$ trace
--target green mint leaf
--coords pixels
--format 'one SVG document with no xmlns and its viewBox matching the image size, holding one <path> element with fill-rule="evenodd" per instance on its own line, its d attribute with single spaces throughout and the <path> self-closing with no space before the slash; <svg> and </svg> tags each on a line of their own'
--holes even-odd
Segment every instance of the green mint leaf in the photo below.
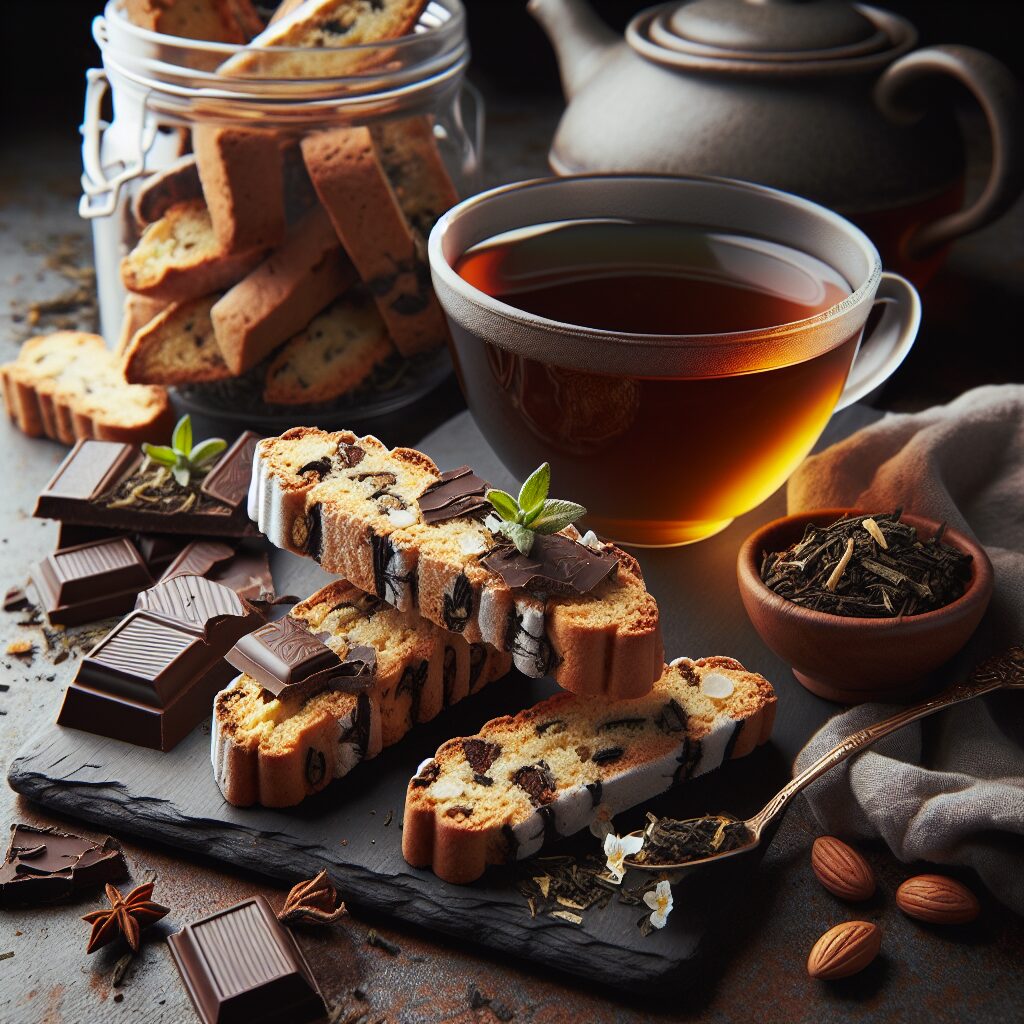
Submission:
<svg viewBox="0 0 1024 1024">
<path fill-rule="evenodd" d="M 519 524 L 512 522 L 503 522 L 499 528 L 499 532 L 508 538 L 515 546 L 522 555 L 529 555 L 534 541 L 534 532 Z"/>
<path fill-rule="evenodd" d="M 521 487 L 518 498 L 518 503 L 520 507 L 527 515 L 541 508 L 549 493 L 551 472 L 549 463 L 545 462 L 528 477 Z"/>
<path fill-rule="evenodd" d="M 191 470 L 187 462 L 185 464 L 175 465 L 171 470 L 175 480 L 181 487 L 187 487 L 190 480 Z"/>
<path fill-rule="evenodd" d="M 193 435 L 190 417 L 187 413 L 178 422 L 173 431 L 171 445 L 175 451 L 180 453 L 186 457 L 190 455 L 192 448 Z"/>
<path fill-rule="evenodd" d="M 188 460 L 194 469 L 202 466 L 223 452 L 227 447 L 227 442 L 220 438 L 211 438 L 201 442 L 192 449 Z"/>
<path fill-rule="evenodd" d="M 177 464 L 177 455 L 173 449 L 167 446 L 155 445 L 143 442 L 142 447 L 144 453 L 148 458 L 157 463 L 171 468 Z"/>
<path fill-rule="evenodd" d="M 485 492 L 485 499 L 490 502 L 502 519 L 514 523 L 520 511 L 519 506 L 515 498 L 506 492 L 496 489 L 490 489 Z"/>
<path fill-rule="evenodd" d="M 545 501 L 539 515 L 530 523 L 530 529 L 538 533 L 547 535 L 555 533 L 586 515 L 587 511 L 585 507 L 574 502 L 554 499 L 550 499 Z"/>
</svg>

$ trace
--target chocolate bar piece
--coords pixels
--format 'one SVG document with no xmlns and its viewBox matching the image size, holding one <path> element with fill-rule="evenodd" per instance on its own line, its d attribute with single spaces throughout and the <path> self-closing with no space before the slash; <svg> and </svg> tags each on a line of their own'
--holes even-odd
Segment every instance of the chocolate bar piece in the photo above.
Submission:
<svg viewBox="0 0 1024 1024">
<path fill-rule="evenodd" d="M 34 515 L 71 524 L 126 531 L 241 537 L 255 534 L 255 528 L 248 518 L 244 501 L 236 498 L 242 480 L 248 481 L 252 464 L 252 451 L 259 436 L 247 431 L 221 457 L 203 479 L 192 480 L 186 488 L 178 484 L 166 468 L 150 463 L 137 448 L 126 444 L 85 439 L 76 443 L 38 498 Z M 212 477 L 213 490 L 207 489 Z"/>
<path fill-rule="evenodd" d="M 241 672 L 245 672 L 276 697 L 286 688 L 326 676 L 341 666 L 341 660 L 335 652 L 297 620 L 286 617 L 265 624 L 244 637 L 226 654 L 226 660 Z"/>
<path fill-rule="evenodd" d="M 127 536 L 137 549 L 153 578 L 157 578 L 179 554 L 188 542 L 184 537 L 171 535 L 128 533 L 116 530 L 61 523 L 59 529 L 56 550 L 60 550 L 110 538 Z"/>
<path fill-rule="evenodd" d="M 167 567 L 161 577 L 160 582 L 184 573 L 203 576 L 235 591 L 239 596 L 251 601 L 266 601 L 274 599 L 274 585 L 265 549 L 253 550 L 244 547 L 237 550 L 224 543 L 215 541 L 195 541 L 186 546 Z"/>
<path fill-rule="evenodd" d="M 21 906 L 54 902 L 68 898 L 83 889 L 119 879 L 127 873 L 124 855 L 117 843 L 109 837 L 99 845 L 72 834 L 20 824 L 12 825 L 12 840 L 5 859 L 0 868 L 0 907 Z"/>
<path fill-rule="evenodd" d="M 179 576 L 139 595 L 144 606 L 130 613 L 85 656 L 66 694 L 57 723 L 163 751 L 170 750 L 210 713 L 213 697 L 236 673 L 223 657 L 240 637 L 264 621 L 258 612 L 230 590 L 201 577 Z"/>
<path fill-rule="evenodd" d="M 326 1005 L 307 962 L 291 933 L 279 922 L 265 897 L 257 896 L 201 920 L 168 937 L 171 952 L 183 982 L 203 1024 L 278 1024 L 306 1024 L 326 1015 Z"/>
<path fill-rule="evenodd" d="M 30 568 L 30 576 L 51 624 L 75 625 L 125 613 L 133 607 L 138 593 L 153 584 L 148 569 L 131 541 L 122 536 L 56 551 Z"/>
</svg>

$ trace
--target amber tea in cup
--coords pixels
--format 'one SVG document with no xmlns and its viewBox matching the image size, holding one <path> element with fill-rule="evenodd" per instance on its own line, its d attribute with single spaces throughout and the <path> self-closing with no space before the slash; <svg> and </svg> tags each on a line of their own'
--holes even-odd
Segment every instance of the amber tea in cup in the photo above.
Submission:
<svg viewBox="0 0 1024 1024">
<path fill-rule="evenodd" d="M 703 218 L 678 217 L 678 203 L 657 206 L 669 215 L 633 214 L 625 192 L 616 206 L 605 194 L 587 216 L 570 209 L 473 238 L 445 260 L 456 285 L 438 290 L 452 325 L 457 370 L 474 418 L 503 461 L 521 478 L 546 459 L 563 493 L 589 508 L 586 525 L 603 536 L 634 545 L 678 545 L 710 536 L 772 493 L 810 451 L 845 392 L 870 303 L 862 304 L 863 316 L 843 315 L 865 283 L 806 245 L 796 245 L 782 232 L 738 228 L 705 203 Z M 739 184 L 692 179 L 629 178 L 634 184 L 654 181 L 671 187 L 686 183 L 727 188 Z M 465 316 L 455 291 L 472 298 L 474 316 Z M 563 179 L 562 190 L 574 182 L 622 182 L 612 178 Z M 879 281 L 865 260 L 873 291 Z"/>
</svg>

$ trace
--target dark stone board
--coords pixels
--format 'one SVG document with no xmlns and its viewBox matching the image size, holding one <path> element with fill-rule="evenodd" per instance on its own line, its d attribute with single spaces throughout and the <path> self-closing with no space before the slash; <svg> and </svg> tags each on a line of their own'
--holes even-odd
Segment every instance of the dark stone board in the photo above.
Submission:
<svg viewBox="0 0 1024 1024">
<path fill-rule="evenodd" d="M 683 988 L 695 978 L 709 933 L 724 933 L 755 867 L 757 855 L 733 860 L 684 878 L 675 888 L 675 908 L 665 929 L 644 937 L 637 926 L 646 909 L 613 901 L 604 909 L 586 912 L 582 927 L 548 917 L 532 919 L 510 868 L 494 868 L 472 887 L 451 886 L 403 862 L 400 830 L 406 785 L 417 765 L 447 737 L 474 732 L 486 719 L 518 710 L 555 691 L 550 680 L 528 680 L 514 673 L 467 700 L 297 808 L 287 810 L 241 809 L 225 804 L 214 781 L 209 759 L 209 725 L 205 723 L 167 755 L 50 724 L 31 740 L 12 763 L 8 779 L 14 789 L 44 805 L 118 833 L 134 833 L 290 882 L 309 877 L 326 866 L 347 902 L 614 987 L 651 993 Z M 640 553 L 646 580 L 660 603 L 667 656 L 729 654 L 773 681 L 781 700 L 774 737 L 770 745 L 651 803 L 648 810 L 680 816 L 724 809 L 742 815 L 756 810 L 788 776 L 792 757 L 835 707 L 805 692 L 756 636 L 745 617 L 735 585 L 734 559 L 741 540 L 757 525 L 784 512 L 782 494 L 778 494 L 713 539 L 687 548 Z M 513 483 L 484 443 L 468 415 L 462 413 L 421 444 L 444 470 L 467 462 L 498 487 Z M 278 552 L 272 562 L 279 592 L 309 594 L 327 578 L 313 563 Z M 878 414 L 856 408 L 835 418 L 827 439 L 835 441 Z M 587 832 L 543 852 L 599 853 L 599 842 Z M 615 820 L 620 832 L 642 824 L 639 809 Z"/>
</svg>

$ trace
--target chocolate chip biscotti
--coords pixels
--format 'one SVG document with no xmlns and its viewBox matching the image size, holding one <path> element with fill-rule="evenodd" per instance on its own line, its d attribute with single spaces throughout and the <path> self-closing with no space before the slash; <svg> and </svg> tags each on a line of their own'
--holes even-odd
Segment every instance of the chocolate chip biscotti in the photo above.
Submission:
<svg viewBox="0 0 1024 1024">
<path fill-rule="evenodd" d="M 572 526 L 552 536 L 538 536 L 529 557 L 520 555 L 498 532 L 483 493 L 487 485 L 468 470 L 443 475 L 427 456 L 407 448 L 388 449 L 374 437 L 298 427 L 257 446 L 248 513 L 274 545 L 316 559 L 323 567 L 401 609 L 416 609 L 421 616 L 473 642 L 482 641 L 511 654 L 516 667 L 531 677 L 551 674 L 565 690 L 620 698 L 647 694 L 662 671 L 663 655 L 657 605 L 645 587 L 637 562 L 625 552 L 593 540 L 586 545 Z"/>
<path fill-rule="evenodd" d="M 245 673 L 217 696 L 214 706 L 212 756 L 217 781 L 227 801 L 236 805 L 288 806 L 296 803 L 399 740 L 417 724 L 424 722 L 509 671 L 508 657 L 448 633 L 411 614 L 401 612 L 339 580 L 295 607 L 285 619 L 262 628 L 239 644 L 228 659 Z"/>
<path fill-rule="evenodd" d="M 776 702 L 771 684 L 730 658 L 716 657 L 697 660 L 681 659 L 668 666 L 650 694 L 637 700 L 614 702 L 559 694 L 513 716 L 491 720 L 474 736 L 446 741 L 409 783 L 404 816 L 403 855 L 412 866 L 429 867 L 445 881 L 463 885 L 481 876 L 487 865 L 524 859 L 538 852 L 548 840 L 572 834 L 589 825 L 599 814 L 614 815 L 649 799 L 688 778 L 705 773 L 751 751 L 770 737 Z"/>
</svg>

